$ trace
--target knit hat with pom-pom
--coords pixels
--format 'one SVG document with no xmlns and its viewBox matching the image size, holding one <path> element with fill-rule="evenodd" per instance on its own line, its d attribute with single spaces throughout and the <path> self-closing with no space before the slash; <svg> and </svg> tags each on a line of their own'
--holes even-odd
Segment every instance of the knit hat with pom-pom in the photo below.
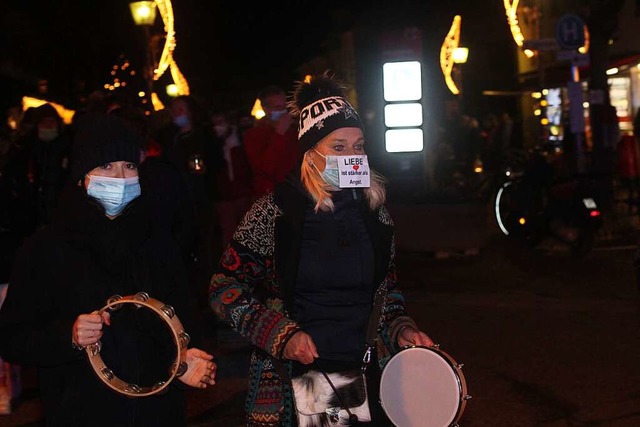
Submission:
<svg viewBox="0 0 640 427">
<path fill-rule="evenodd" d="M 363 125 L 356 111 L 346 99 L 345 88 L 339 81 L 325 73 L 321 75 L 312 77 L 308 82 L 298 82 L 293 92 L 292 100 L 287 104 L 292 113 L 298 116 L 298 137 L 302 150 L 306 151 L 313 147 L 322 139 L 334 131 L 341 128 L 352 127 L 363 129 Z"/>
</svg>

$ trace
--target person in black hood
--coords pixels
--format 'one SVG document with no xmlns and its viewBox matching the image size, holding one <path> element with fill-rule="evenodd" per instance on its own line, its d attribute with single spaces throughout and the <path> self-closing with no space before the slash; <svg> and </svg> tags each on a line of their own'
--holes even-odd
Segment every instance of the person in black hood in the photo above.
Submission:
<svg viewBox="0 0 640 427">
<path fill-rule="evenodd" d="M 118 378 L 127 383 L 145 387 L 167 379 L 167 372 L 177 358 L 173 336 L 162 320 L 150 310 L 123 304 L 114 312 L 99 310 L 115 295 L 125 296 L 145 292 L 151 297 L 173 307 L 187 331 L 189 330 L 188 289 L 182 258 L 168 231 L 155 228 L 150 220 L 152 214 L 139 185 L 137 165 L 140 160 L 140 144 L 135 133 L 119 118 L 102 114 L 88 114 L 78 121 L 72 156 L 72 182 L 64 191 L 52 223 L 28 239 L 18 253 L 11 275 L 7 297 L 0 313 L 0 356 L 10 362 L 37 367 L 46 426 L 186 426 L 184 385 L 202 388 L 215 384 L 216 365 L 211 354 L 194 347 L 185 350 L 186 372 L 166 387 L 163 393 L 131 398 L 108 387 L 93 370 L 83 349 L 100 341 L 102 359 Z"/>
</svg>

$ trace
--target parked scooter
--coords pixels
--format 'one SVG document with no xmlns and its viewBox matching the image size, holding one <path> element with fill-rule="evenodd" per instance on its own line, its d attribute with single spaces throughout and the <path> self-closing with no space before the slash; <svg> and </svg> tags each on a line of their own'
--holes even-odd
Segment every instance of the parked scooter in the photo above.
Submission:
<svg viewBox="0 0 640 427">
<path fill-rule="evenodd" d="M 493 203 L 495 217 L 499 228 L 505 236 L 517 239 L 531 247 L 535 247 L 549 236 L 566 244 L 574 254 L 581 255 L 588 253 L 592 248 L 596 233 L 602 223 L 601 213 L 598 207 L 591 180 L 585 175 L 567 175 L 558 173 L 558 160 L 562 154 L 552 147 L 545 147 L 532 150 L 527 166 L 521 170 L 512 170 L 507 167 L 505 171 L 504 180 L 497 191 Z"/>
</svg>

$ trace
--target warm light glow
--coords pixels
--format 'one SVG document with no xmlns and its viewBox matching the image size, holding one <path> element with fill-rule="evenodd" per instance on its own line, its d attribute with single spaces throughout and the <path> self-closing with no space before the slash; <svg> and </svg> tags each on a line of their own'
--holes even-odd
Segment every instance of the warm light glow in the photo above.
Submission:
<svg viewBox="0 0 640 427">
<path fill-rule="evenodd" d="M 545 126 L 549 124 L 549 120 L 546 118 L 542 118 L 540 122 L 542 125 L 546 125 Z"/>
<path fill-rule="evenodd" d="M 541 106 L 546 107 L 548 105 L 548 101 L 546 100 L 541 100 L 540 103 Z"/>
<path fill-rule="evenodd" d="M 590 33 L 589 33 L 587 25 L 584 25 L 584 29 L 585 43 L 582 47 L 578 48 L 579 53 L 585 54 L 588 53 L 590 45 Z"/>
<path fill-rule="evenodd" d="M 57 112 L 61 117 L 64 123 L 68 125 L 72 123 L 73 117 L 75 114 L 75 110 L 70 110 L 59 104 L 52 102 L 32 97 L 24 96 L 22 99 L 23 112 L 24 111 L 31 107 L 36 108 L 46 103 L 48 103 L 55 108 Z"/>
<path fill-rule="evenodd" d="M 619 71 L 620 70 L 616 67 L 611 68 L 606 70 L 606 75 L 614 75 L 618 73 Z"/>
<path fill-rule="evenodd" d="M 515 0 L 511 1 L 507 0 L 503 0 L 505 10 L 508 24 L 514 40 L 518 47 L 523 47 L 524 37 L 520 28 L 517 16 L 517 11 L 519 0 Z M 524 53 L 528 58 L 534 57 L 535 53 L 531 50 L 525 48 Z"/>
<path fill-rule="evenodd" d="M 459 64 L 466 63 L 468 58 L 469 50 L 468 48 L 464 47 L 458 47 L 453 50 L 452 54 L 452 58 L 454 62 L 454 63 Z"/>
<path fill-rule="evenodd" d="M 538 92 L 532 92 L 531 95 L 532 98 L 536 99 L 540 99 L 542 97 L 542 93 Z"/>
<path fill-rule="evenodd" d="M 153 25 L 155 21 L 156 15 L 156 9 L 154 1 L 137 1 L 129 4 L 130 10 L 133 18 L 136 25 Z"/>
<path fill-rule="evenodd" d="M 166 91 L 167 95 L 171 97 L 175 97 L 179 95 L 179 90 L 177 85 L 175 84 L 170 84 L 166 86 Z"/>
<path fill-rule="evenodd" d="M 158 93 L 153 92 L 151 98 L 152 104 L 155 111 L 159 111 L 164 109 L 165 107 L 159 98 L 157 94 Z"/>
<path fill-rule="evenodd" d="M 479 174 L 483 173 L 484 169 L 483 168 L 483 163 L 480 157 L 479 156 L 475 158 L 474 163 L 474 173 Z"/>
<path fill-rule="evenodd" d="M 526 223 L 526 219 L 524 217 L 520 217 L 518 221 L 520 225 L 524 225 Z"/>
<path fill-rule="evenodd" d="M 165 43 L 157 67 L 154 71 L 154 80 L 158 80 L 164 73 L 171 63 L 173 52 L 176 46 L 174 23 L 174 18 L 172 6 L 170 0 L 158 0 L 157 5 L 159 10 L 164 24 L 165 36 Z"/>
<path fill-rule="evenodd" d="M 251 111 L 251 115 L 255 117 L 256 119 L 260 119 L 266 115 L 263 109 L 262 108 L 261 103 L 259 99 L 256 99 Z"/>
<path fill-rule="evenodd" d="M 536 116 L 540 116 L 542 113 L 541 109 L 537 109 L 535 110 L 534 111 L 534 115 Z"/>
<path fill-rule="evenodd" d="M 450 91 L 455 95 L 459 94 L 460 91 L 452 77 L 452 72 L 454 64 L 453 51 L 458 48 L 460 37 L 461 17 L 460 15 L 456 15 L 453 20 L 452 24 L 448 33 L 443 42 L 440 52 L 440 64 L 445 80 L 445 82 Z"/>
<path fill-rule="evenodd" d="M 130 3 L 130 7 L 133 18 L 137 25 L 151 25 L 155 22 L 156 7 L 160 14 L 164 25 L 164 45 L 162 49 L 160 57 L 154 65 L 153 80 L 156 81 L 160 79 L 167 69 L 170 69 L 172 78 L 178 89 L 178 95 L 188 95 L 190 92 L 189 86 L 186 79 L 179 69 L 174 59 L 173 55 L 176 45 L 173 8 L 170 0 L 158 0 L 156 1 L 143 1 Z M 135 75 L 132 70 L 131 75 Z"/>
<path fill-rule="evenodd" d="M 139 93 L 138 91 L 138 95 L 140 98 L 144 98 L 146 95 L 146 93 L 144 91 L 140 91 Z"/>
</svg>

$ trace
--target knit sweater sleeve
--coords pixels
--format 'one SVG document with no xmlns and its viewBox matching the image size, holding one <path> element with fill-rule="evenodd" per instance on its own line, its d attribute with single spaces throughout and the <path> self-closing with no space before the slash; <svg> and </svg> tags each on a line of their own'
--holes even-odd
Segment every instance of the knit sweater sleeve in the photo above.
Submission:
<svg viewBox="0 0 640 427">
<path fill-rule="evenodd" d="M 210 282 L 209 293 L 209 304 L 216 315 L 253 344 L 277 359 L 281 359 L 284 348 L 290 337 L 300 329 L 296 323 L 286 317 L 276 281 L 273 260 L 275 219 L 282 214 L 273 201 L 273 197 L 270 193 L 256 201 L 236 230 L 231 243 L 225 251 Z"/>
<path fill-rule="evenodd" d="M 396 273 L 395 248 L 395 241 L 392 237 L 391 246 L 391 254 L 387 274 L 381 289 L 386 292 L 386 296 L 383 305 L 380 324 L 381 325 L 380 332 L 383 340 L 386 346 L 393 354 L 400 350 L 397 343 L 400 331 L 405 327 L 411 327 L 415 329 L 419 329 L 414 320 L 408 315 L 405 305 L 405 298 L 398 284 Z M 380 211 L 380 221 L 386 224 L 393 225 L 392 219 L 384 206 Z"/>
</svg>

